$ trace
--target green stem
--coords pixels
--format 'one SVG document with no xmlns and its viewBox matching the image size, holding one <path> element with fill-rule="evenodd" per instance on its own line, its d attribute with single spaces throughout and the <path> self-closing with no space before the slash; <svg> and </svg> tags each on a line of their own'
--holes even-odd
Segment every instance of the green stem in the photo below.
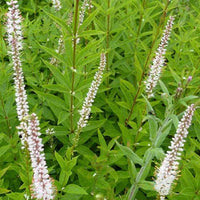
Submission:
<svg viewBox="0 0 200 200">
<path fill-rule="evenodd" d="M 74 133 L 73 121 L 74 107 L 74 90 L 75 78 L 76 62 L 76 51 L 77 35 L 78 19 L 78 14 L 79 0 L 75 0 L 75 18 L 74 22 L 73 39 L 73 50 L 72 67 L 72 80 L 71 85 L 70 102 L 70 132 L 73 133 Z"/>
<path fill-rule="evenodd" d="M 153 157 L 152 152 L 151 154 L 151 149 L 153 148 L 149 148 L 149 151 L 144 164 L 138 173 L 134 184 L 132 186 L 130 190 L 129 197 L 128 195 L 128 200 L 133 200 L 135 197 L 139 188 L 138 184 L 139 184 L 140 181 L 143 176 L 143 175 L 146 170 L 146 169 L 149 165 L 150 164 Z"/>
<path fill-rule="evenodd" d="M 78 145 L 80 134 L 82 129 L 77 129 L 79 130 L 75 131 L 75 134 L 73 140 L 73 144 L 71 148 L 71 154 L 74 155 L 74 151 Z"/>
</svg>

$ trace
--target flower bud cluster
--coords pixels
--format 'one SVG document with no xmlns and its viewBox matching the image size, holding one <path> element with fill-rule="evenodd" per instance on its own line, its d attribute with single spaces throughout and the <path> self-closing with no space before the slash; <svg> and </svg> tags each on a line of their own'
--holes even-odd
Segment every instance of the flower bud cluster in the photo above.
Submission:
<svg viewBox="0 0 200 200">
<path fill-rule="evenodd" d="M 161 200 L 165 198 L 166 195 L 168 195 L 171 189 L 171 186 L 177 176 L 179 163 L 178 161 L 181 159 L 181 153 L 183 150 L 185 139 L 186 138 L 188 134 L 188 130 L 191 124 L 193 113 L 194 115 L 195 108 L 194 104 L 191 104 L 187 109 L 178 125 L 178 127 L 175 135 L 171 142 L 171 144 L 169 147 L 170 151 L 167 151 L 166 155 L 160 167 L 157 171 L 156 174 L 157 178 L 155 182 L 155 190 L 159 193 Z"/>
<path fill-rule="evenodd" d="M 37 117 L 35 113 L 33 113 L 28 120 L 28 141 L 27 139 L 28 144 L 28 148 L 30 153 L 31 163 L 33 170 L 33 179 L 32 188 L 33 192 L 32 196 L 35 198 L 45 200 L 49 200 L 54 199 L 54 189 L 51 178 L 50 177 L 48 173 L 44 152 L 44 148 L 42 143 L 42 139 L 40 138 L 41 132 L 40 134 L 39 122 Z"/>
<path fill-rule="evenodd" d="M 168 42 L 170 38 L 170 34 L 172 29 L 174 18 L 175 17 L 171 16 L 167 23 L 166 28 L 164 32 L 159 46 L 157 50 L 156 55 L 153 61 L 153 63 L 150 68 L 151 68 L 150 71 L 147 81 L 145 81 L 146 87 L 146 91 L 148 98 L 153 97 L 153 90 L 156 86 L 161 74 L 162 68 L 164 65 L 165 60 L 164 56 L 166 52 L 166 48 L 168 44 Z"/>
</svg>

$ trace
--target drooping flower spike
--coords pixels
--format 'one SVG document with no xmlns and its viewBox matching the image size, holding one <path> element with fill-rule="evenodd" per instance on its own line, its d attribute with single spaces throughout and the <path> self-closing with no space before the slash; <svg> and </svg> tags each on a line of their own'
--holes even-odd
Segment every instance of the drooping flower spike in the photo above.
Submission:
<svg viewBox="0 0 200 200">
<path fill-rule="evenodd" d="M 195 108 L 194 104 L 191 104 L 187 109 L 178 125 L 178 127 L 175 135 L 171 142 L 171 144 L 169 147 L 170 151 L 167 151 L 166 155 L 160 167 L 156 172 L 156 176 L 157 178 L 155 182 L 155 190 L 159 193 L 160 197 L 161 200 L 165 199 L 165 196 L 169 194 L 173 183 L 177 176 L 179 164 L 179 162 L 178 162 L 181 158 L 181 152 L 183 151 L 185 140 L 188 134 L 188 130 L 191 124 L 192 119 L 195 109 Z"/>
<path fill-rule="evenodd" d="M 168 44 L 168 42 L 170 38 L 170 34 L 172 29 L 174 18 L 175 17 L 171 16 L 168 21 L 165 29 L 159 46 L 156 52 L 156 55 L 150 68 L 150 70 L 148 78 L 145 82 L 146 87 L 146 91 L 148 98 L 153 97 L 153 90 L 156 86 L 161 74 L 162 68 L 164 66 L 165 58 L 164 56 L 166 52 L 166 48 Z"/>
</svg>

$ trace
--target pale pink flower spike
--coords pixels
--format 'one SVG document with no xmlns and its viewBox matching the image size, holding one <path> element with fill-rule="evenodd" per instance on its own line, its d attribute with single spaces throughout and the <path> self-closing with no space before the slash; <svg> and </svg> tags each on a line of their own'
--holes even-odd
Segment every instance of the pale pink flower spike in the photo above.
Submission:
<svg viewBox="0 0 200 200">
<path fill-rule="evenodd" d="M 26 92 L 25 88 L 24 79 L 22 68 L 22 64 L 20 59 L 22 48 L 22 42 L 23 38 L 22 34 L 21 25 L 22 18 L 20 12 L 18 8 L 18 1 L 16 0 L 10 0 L 12 1 L 6 3 L 10 6 L 8 7 L 7 20 L 7 32 L 8 42 L 10 49 L 9 54 L 11 55 L 13 64 L 14 74 L 14 80 L 15 94 L 16 98 L 15 99 L 17 107 L 17 113 L 20 124 L 17 128 L 19 129 L 18 133 L 21 138 L 22 148 L 24 148 L 25 142 L 27 139 L 27 124 L 24 120 L 24 118 L 28 115 L 29 109 Z"/>
<path fill-rule="evenodd" d="M 27 143 L 28 141 L 28 147 L 30 154 L 31 159 L 31 163 L 33 170 L 33 181 L 32 186 L 33 194 L 32 194 L 34 198 L 45 200 L 50 200 L 54 199 L 55 189 L 53 186 L 52 181 L 48 173 L 44 152 L 44 147 L 42 143 L 42 139 L 40 138 L 41 132 L 40 134 L 39 122 L 37 117 L 35 113 L 34 113 L 29 117 L 28 122 L 28 138 Z"/>
</svg>

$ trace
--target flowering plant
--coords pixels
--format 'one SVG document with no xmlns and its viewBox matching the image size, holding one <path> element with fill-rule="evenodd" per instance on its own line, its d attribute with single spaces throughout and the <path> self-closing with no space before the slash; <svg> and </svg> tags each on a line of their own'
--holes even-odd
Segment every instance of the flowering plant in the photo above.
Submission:
<svg viewBox="0 0 200 200">
<path fill-rule="evenodd" d="M 199 64 L 199 15 L 200 5 L 198 1 L 178 1 L 114 0 L 34 0 L 5 0 L 0 2 L 0 149 L 0 200 L 22 200 L 26 199 L 43 200 L 125 200 L 140 200 L 167 199 L 174 200 L 199 199 L 199 170 L 200 166 L 199 149 L 199 79 L 200 75 Z"/>
</svg>

